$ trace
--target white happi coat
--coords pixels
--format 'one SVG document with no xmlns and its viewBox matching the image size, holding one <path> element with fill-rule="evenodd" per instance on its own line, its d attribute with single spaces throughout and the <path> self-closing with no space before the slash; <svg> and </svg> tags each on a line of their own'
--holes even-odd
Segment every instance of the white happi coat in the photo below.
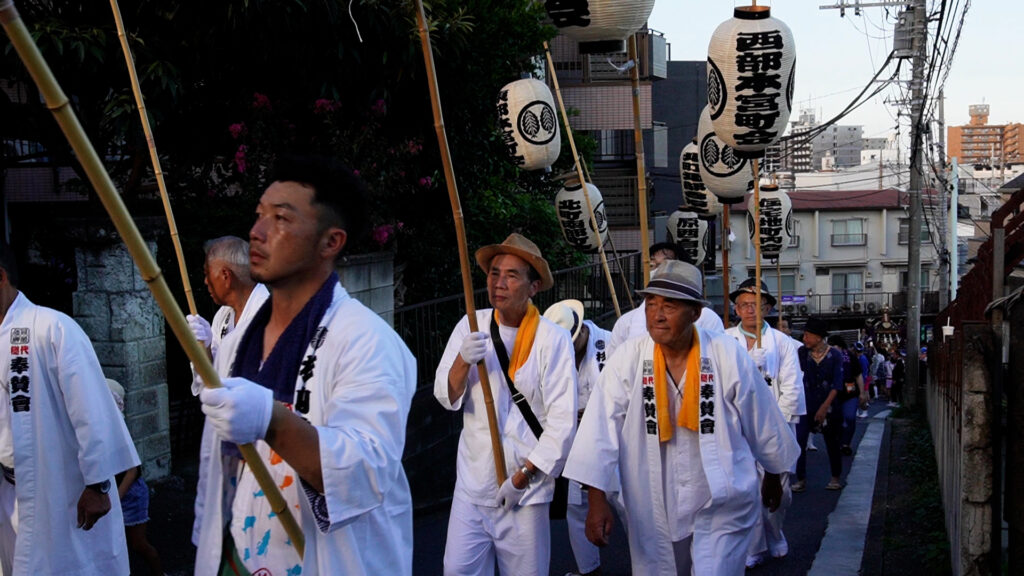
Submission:
<svg viewBox="0 0 1024 576">
<path fill-rule="evenodd" d="M 798 357 L 796 340 L 769 326 L 762 335 L 761 344 L 765 352 L 765 359 L 767 374 L 772 380 L 771 389 L 787 422 L 794 424 L 799 421 L 799 416 L 806 414 L 806 409 L 803 384 L 803 374 Z M 740 330 L 740 326 L 733 326 L 726 330 L 726 334 L 732 337 L 746 350 L 746 337 Z"/>
<path fill-rule="evenodd" d="M 506 468 L 510 475 L 529 459 L 544 475 L 541 480 L 532 482 L 520 502 L 522 506 L 550 502 L 554 492 L 554 479 L 561 471 L 571 444 L 576 422 L 576 375 L 574 353 L 569 332 L 541 316 L 528 360 L 514 374 L 515 386 L 526 398 L 544 430 L 539 441 L 533 434 L 511 397 L 497 356 L 492 347 L 484 358 L 503 444 Z M 483 393 L 476 367 L 469 369 L 467 391 L 454 403 L 448 397 L 448 374 L 466 335 L 470 332 L 468 319 L 464 316 L 454 329 L 435 374 L 434 395 L 447 410 L 464 410 L 464 426 L 458 445 L 455 495 L 473 504 L 490 507 L 498 507 L 496 474 Z M 490 333 L 492 309 L 477 310 L 478 329 L 486 334 Z"/>
<path fill-rule="evenodd" d="M 19 292 L 0 326 L 0 401 L 6 408 L 0 411 L 0 462 L 15 469 L 17 531 L 13 569 L 14 574 L 121 575 L 129 572 L 123 517 L 113 476 L 141 464 L 122 417 L 107 386 L 104 375 L 88 337 L 72 319 L 58 311 L 35 305 Z M 86 485 L 111 480 L 111 509 L 88 531 L 78 528 L 77 504 Z"/>
<path fill-rule="evenodd" d="M 412 571 L 412 502 L 402 463 L 407 418 L 416 384 L 416 361 L 398 335 L 376 314 L 351 297 L 340 284 L 336 284 L 332 302 L 320 323 L 320 329 L 307 349 L 306 360 L 315 355 L 311 377 L 305 383 L 301 372 L 297 379 L 295 400 L 303 389 L 310 391 L 309 412 L 303 416 L 317 429 L 325 496 L 311 504 L 308 497 L 300 497 L 299 522 L 306 539 L 301 575 L 409 575 Z M 196 575 L 216 575 L 220 563 L 223 531 L 229 520 L 224 508 L 226 478 L 220 458 L 212 458 L 206 489 L 206 505 L 195 569 Z M 224 339 L 216 363 L 219 374 L 228 374 L 244 331 L 235 330 Z M 315 505 L 327 516 L 316 517 L 311 506 Z M 219 451 L 220 438 L 214 433 L 211 440 Z"/>
<path fill-rule="evenodd" d="M 211 326 L 212 339 L 209 344 L 211 356 L 215 361 L 218 356 L 221 343 L 226 336 L 237 328 L 243 333 L 246 327 L 269 296 L 269 292 L 263 283 L 257 283 L 251 291 L 237 323 L 232 306 L 223 306 L 215 313 Z M 210 439 L 214 432 L 208 420 L 204 417 L 198 473 L 196 498 L 194 506 L 194 517 L 192 537 L 193 544 L 198 546 L 203 513 L 206 480 L 213 443 Z M 192 385 L 192 394 L 198 396 L 201 390 L 200 384 L 194 377 Z M 228 373 L 218 373 L 221 378 L 227 377 Z"/>
<path fill-rule="evenodd" d="M 751 531 L 761 512 L 761 497 L 755 460 L 771 473 L 788 471 L 799 455 L 797 443 L 749 356 L 731 338 L 696 329 L 701 349 L 701 418 L 698 432 L 701 461 L 712 499 L 696 513 L 692 546 L 694 574 L 731 576 L 742 575 Z M 653 386 L 653 339 L 637 338 L 622 345 L 605 367 L 598 386 L 587 407 L 563 475 L 607 492 L 617 488 L 617 476 L 621 471 L 621 489 L 625 507 L 633 575 L 676 575 L 663 483 L 662 460 L 656 419 L 644 413 L 656 409 L 652 388 L 645 399 L 644 389 Z M 675 423 L 676 415 L 668 415 Z"/>
<path fill-rule="evenodd" d="M 610 344 L 613 349 L 618 347 L 624 342 L 633 338 L 648 336 L 645 312 L 645 301 L 642 301 L 638 307 L 622 315 L 616 322 L 613 327 Z M 724 331 L 724 325 L 721 318 L 710 308 L 705 306 L 701 311 L 701 315 L 695 323 L 696 326 L 710 333 L 720 333 Z"/>
<path fill-rule="evenodd" d="M 584 411 L 591 395 L 598 382 L 601 372 L 614 350 L 610 345 L 611 332 L 599 327 L 589 320 L 583 321 L 589 330 L 589 337 L 586 350 L 577 373 L 577 405 L 579 413 Z M 568 496 L 568 503 L 574 505 L 586 505 L 581 487 L 578 483 L 570 481 Z"/>
</svg>

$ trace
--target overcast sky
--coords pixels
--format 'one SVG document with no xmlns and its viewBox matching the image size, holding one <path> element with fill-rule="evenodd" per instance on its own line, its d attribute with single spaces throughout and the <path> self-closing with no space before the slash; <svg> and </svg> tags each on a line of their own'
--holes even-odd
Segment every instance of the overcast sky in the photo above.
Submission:
<svg viewBox="0 0 1024 576">
<path fill-rule="evenodd" d="M 797 61 L 794 120 L 800 109 L 813 107 L 819 121 L 830 118 L 844 109 L 870 79 L 891 49 L 893 25 L 896 19 L 897 9 L 865 8 L 856 16 L 850 8 L 842 19 L 838 10 L 820 10 L 819 5 L 836 3 L 830 0 L 763 0 L 758 3 L 772 5 L 772 15 L 784 21 L 793 32 L 797 50 Z M 1016 0 L 978 0 L 971 3 L 945 90 L 945 112 L 947 126 L 968 123 L 968 105 L 986 103 L 991 107 L 990 124 L 1024 122 L 1024 75 L 1022 71 L 1020 38 L 1020 24 L 1024 19 L 1024 3 Z M 706 60 L 709 38 L 718 25 L 731 17 L 733 6 L 749 3 L 724 0 L 658 0 L 649 21 L 650 27 L 664 33 L 671 46 L 671 60 Z M 890 88 L 851 114 L 841 123 L 863 125 L 865 137 L 882 136 L 891 133 L 896 123 L 896 108 L 883 103 L 884 98 L 899 99 L 897 87 Z M 948 0 L 949 5 L 960 5 L 969 0 Z M 903 69 L 910 70 L 909 59 Z"/>
</svg>

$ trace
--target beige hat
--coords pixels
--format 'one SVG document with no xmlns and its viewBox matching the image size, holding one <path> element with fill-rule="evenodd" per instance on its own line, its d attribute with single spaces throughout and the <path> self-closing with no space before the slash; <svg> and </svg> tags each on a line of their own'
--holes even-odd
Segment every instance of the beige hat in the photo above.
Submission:
<svg viewBox="0 0 1024 576">
<path fill-rule="evenodd" d="M 532 241 L 517 233 L 511 233 L 503 243 L 485 246 L 477 250 L 475 254 L 476 261 L 485 273 L 489 273 L 490 264 L 494 256 L 501 254 L 510 254 L 520 257 L 530 265 L 541 277 L 540 292 L 549 289 L 553 286 L 553 278 L 547 262 L 542 256 L 538 247 Z"/>
<path fill-rule="evenodd" d="M 711 305 L 703 297 L 702 277 L 701 273 L 695 266 L 679 260 L 666 260 L 653 271 L 652 278 L 645 289 L 636 291 L 640 294 L 658 295 L 669 298 L 693 302 L 705 306 Z"/>
<path fill-rule="evenodd" d="M 551 305 L 544 313 L 544 317 L 548 319 L 569 331 L 574 341 L 580 331 L 583 324 L 584 314 L 584 304 L 578 300 L 572 299 L 567 299 Z"/>
</svg>

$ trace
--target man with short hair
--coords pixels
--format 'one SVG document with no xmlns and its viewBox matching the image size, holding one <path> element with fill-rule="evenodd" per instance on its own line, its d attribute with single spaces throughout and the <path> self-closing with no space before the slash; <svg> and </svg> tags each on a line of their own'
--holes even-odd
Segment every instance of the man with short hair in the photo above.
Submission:
<svg viewBox="0 0 1024 576">
<path fill-rule="evenodd" d="M 204 282 L 214 303 L 220 307 L 213 317 L 212 325 L 199 315 L 186 315 L 187 320 L 195 338 L 205 346 L 212 359 L 216 359 L 223 338 L 236 328 L 243 331 L 270 294 L 265 286 L 252 280 L 249 270 L 249 242 L 234 236 L 225 236 L 207 241 L 204 245 Z M 198 547 L 204 504 L 206 479 L 212 447 L 210 436 L 213 432 L 208 420 L 204 418 L 200 455 L 192 537 L 192 543 Z M 202 387 L 202 381 L 194 374 L 192 394 L 198 395 Z M 225 470 L 234 469 L 237 462 L 224 462 Z M 232 459 L 234 453 L 223 456 Z M 229 377 L 227 372 L 220 377 Z"/>
<path fill-rule="evenodd" d="M 644 310 L 646 301 L 642 301 L 639 307 L 623 314 L 615 323 L 612 332 L 611 345 L 614 349 L 630 338 L 643 337 L 647 335 L 647 328 Z M 659 242 L 651 245 L 649 251 L 652 276 L 658 266 L 667 261 L 681 260 L 684 251 L 676 244 L 669 242 Z M 701 309 L 701 315 L 697 322 L 697 326 L 712 332 L 724 332 L 724 325 L 721 318 L 708 306 Z"/>
<path fill-rule="evenodd" d="M 365 219 L 365 186 L 349 169 L 324 158 L 294 157 L 278 162 L 272 182 L 260 198 L 250 236 L 249 265 L 253 279 L 266 285 L 272 293 L 244 331 L 236 330 L 225 336 L 216 360 L 217 373 L 232 375 L 217 389 L 202 389 L 203 410 L 215 429 L 215 446 L 252 443 L 298 519 L 305 536 L 305 552 L 301 559 L 248 466 L 240 465 L 236 487 L 218 458 L 212 458 L 195 573 L 201 576 L 220 574 L 409 575 L 412 570 L 412 506 L 402 462 L 407 417 L 416 383 L 416 361 L 400 338 L 379 316 L 351 297 L 340 284 L 334 267 L 344 246 L 357 238 Z"/>
<path fill-rule="evenodd" d="M 726 330 L 726 334 L 734 338 L 751 356 L 772 393 L 795 439 L 796 433 L 795 429 L 800 417 L 806 413 L 803 385 L 803 377 L 794 340 L 781 332 L 771 328 L 763 318 L 777 302 L 762 280 L 761 287 L 762 324 L 759 331 L 757 326 L 757 311 L 756 280 L 748 277 L 730 296 L 740 320 L 739 324 Z M 791 470 L 786 470 L 780 477 L 783 493 L 781 504 L 775 512 L 762 507 L 762 516 L 755 525 L 754 535 L 747 559 L 747 567 L 754 567 L 764 562 L 768 557 L 781 558 L 788 554 L 788 543 L 782 530 L 787 510 L 792 500 L 789 479 Z M 764 476 L 763 468 L 758 466 L 759 476 Z M 759 332 L 761 347 L 757 346 Z"/>
<path fill-rule="evenodd" d="M 487 275 L 487 294 L 493 309 L 476 310 L 479 332 L 470 332 L 468 317 L 463 317 L 454 329 L 435 373 L 434 395 L 446 410 L 462 410 L 464 427 L 459 439 L 456 480 L 444 556 L 444 572 L 447 576 L 492 574 L 495 560 L 502 575 L 537 576 L 548 574 L 550 559 L 550 526 L 548 514 L 556 477 L 560 473 L 571 444 L 576 421 L 576 374 L 570 333 L 541 315 L 530 299 L 538 292 L 552 287 L 553 281 L 548 265 L 533 242 L 514 232 L 501 244 L 486 246 L 476 252 L 476 261 Z M 498 486 L 484 398 L 476 365 L 483 361 L 488 377 L 509 478 Z"/>
<path fill-rule="evenodd" d="M 609 361 L 588 404 L 563 475 L 588 486 L 587 538 L 599 546 L 606 545 L 613 521 L 606 493 L 621 486 L 634 576 L 690 574 L 736 576 L 743 574 L 753 527 L 761 513 L 761 504 L 777 509 L 782 493 L 779 475 L 790 469 L 798 455 L 797 444 L 777 404 L 747 353 L 731 338 L 695 326 L 704 304 L 700 271 L 685 262 L 669 261 L 660 265 L 644 291 L 649 336 L 626 341 Z M 764 484 L 759 483 L 755 461 L 767 470 Z"/>
<path fill-rule="evenodd" d="M 111 394 L 91 342 L 76 322 L 61 312 L 31 303 L 17 288 L 18 278 L 13 255 L 5 244 L 0 243 L 0 414 L 0 464 L 4 477 L 1 481 L 13 486 L 17 505 L 10 518 L 2 518 L 16 533 L 12 558 L 4 558 L 0 565 L 13 568 L 13 574 L 67 574 L 108 576 L 129 574 L 129 567 L 122 511 L 113 481 L 115 475 L 138 466 L 141 462 Z M 2 548 L 10 554 L 9 540 Z M 4 529 L 6 539 L 10 537 L 10 529 Z"/>
</svg>

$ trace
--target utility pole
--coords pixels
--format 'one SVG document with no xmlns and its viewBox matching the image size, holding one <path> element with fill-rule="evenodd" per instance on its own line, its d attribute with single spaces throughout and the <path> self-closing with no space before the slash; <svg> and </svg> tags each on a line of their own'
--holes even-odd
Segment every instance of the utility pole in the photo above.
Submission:
<svg viewBox="0 0 1024 576">
<path fill-rule="evenodd" d="M 927 57 L 927 21 L 925 0 L 913 0 L 914 36 L 914 51 L 911 89 L 912 93 L 911 113 L 912 122 L 910 162 L 909 205 L 908 274 L 907 293 L 908 302 L 906 335 L 907 339 L 907 374 L 906 399 L 909 406 L 916 406 L 918 402 L 918 391 L 921 383 L 918 357 L 921 345 L 921 241 L 923 165 L 924 156 L 922 144 L 924 123 L 923 119 L 924 101 L 924 75 Z"/>
<path fill-rule="evenodd" d="M 940 246 L 939 251 L 939 310 L 945 309 L 949 303 L 950 276 L 949 272 L 950 260 L 950 251 L 946 241 L 947 237 L 946 228 L 949 221 L 950 210 L 956 208 L 947 204 L 949 191 L 946 178 L 940 178 L 937 184 L 940 191 L 940 210 L 941 218 L 933 218 L 939 229 Z M 940 89 L 938 106 L 939 118 L 939 140 L 938 161 L 940 165 L 939 174 L 946 175 L 945 125 L 944 116 L 944 90 Z M 932 211 L 933 217 L 936 211 Z"/>
</svg>

